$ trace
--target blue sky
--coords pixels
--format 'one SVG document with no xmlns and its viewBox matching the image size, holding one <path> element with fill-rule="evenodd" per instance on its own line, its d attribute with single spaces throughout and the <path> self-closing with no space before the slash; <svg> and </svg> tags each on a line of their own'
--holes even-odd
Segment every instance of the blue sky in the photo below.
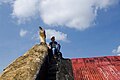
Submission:
<svg viewBox="0 0 120 80">
<path fill-rule="evenodd" d="M 41 7 L 39 12 L 35 9 L 39 7 L 32 8 L 35 5 L 39 5 L 36 2 L 40 0 L 35 0 L 35 4 L 32 1 L 28 3 L 31 6 L 23 6 L 22 12 L 19 6 L 25 5 L 23 4 L 25 3 L 18 0 L 5 0 L 5 2 L 1 1 L 0 2 L 0 72 L 9 64 L 14 60 L 25 53 L 28 50 L 33 46 L 38 43 L 39 43 L 38 35 L 38 31 L 39 31 L 38 27 L 41 26 L 45 28 L 47 32 L 47 42 L 50 42 L 50 38 L 53 34 L 57 37 L 57 41 L 62 45 L 61 52 L 62 52 L 64 57 L 71 58 L 89 57 L 104 56 L 110 56 L 119 55 L 120 53 L 120 6 L 119 2 L 113 2 L 116 0 L 106 0 L 109 2 L 100 2 L 96 3 L 100 5 L 93 4 L 93 2 L 88 3 L 86 2 L 82 2 L 86 5 L 78 5 L 80 4 L 78 0 L 74 1 L 74 5 L 77 5 L 77 9 L 76 7 L 71 7 L 70 2 L 68 4 L 67 0 L 62 2 L 56 1 L 55 4 L 49 1 L 45 3 L 41 2 L 40 3 Z M 88 5 L 96 6 L 94 8 L 89 6 Z M 56 5 L 57 3 L 61 3 L 61 5 Z M 63 7 L 65 6 L 62 4 L 66 4 L 65 9 Z M 56 6 L 55 8 L 50 6 Z M 61 11 L 58 14 L 57 11 Z M 72 2 L 74 0 L 69 0 Z M 69 10 L 70 9 L 68 7 L 73 8 Z M 110 3 L 110 1 L 112 2 L 114 3 Z M 24 11 L 24 7 L 26 8 Z M 24 3 L 21 5 L 19 4 Z"/>
</svg>

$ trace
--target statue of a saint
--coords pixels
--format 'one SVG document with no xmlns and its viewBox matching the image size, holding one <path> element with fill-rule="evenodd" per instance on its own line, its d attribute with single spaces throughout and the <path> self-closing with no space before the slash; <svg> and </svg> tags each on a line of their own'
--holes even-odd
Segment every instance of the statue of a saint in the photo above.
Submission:
<svg viewBox="0 0 120 80">
<path fill-rule="evenodd" d="M 40 31 L 39 30 L 39 35 L 41 43 L 46 43 L 46 37 L 45 30 L 41 27 L 39 27 Z"/>
</svg>

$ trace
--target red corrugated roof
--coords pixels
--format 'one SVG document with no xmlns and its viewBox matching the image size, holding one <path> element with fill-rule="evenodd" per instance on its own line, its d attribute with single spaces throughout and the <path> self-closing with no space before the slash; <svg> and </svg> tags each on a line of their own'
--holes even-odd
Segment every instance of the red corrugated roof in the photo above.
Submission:
<svg viewBox="0 0 120 80">
<path fill-rule="evenodd" d="M 99 57 L 89 58 L 85 58 L 71 59 L 72 63 L 73 70 L 74 80 L 120 80 L 120 56 L 110 56 L 106 57 Z"/>
</svg>

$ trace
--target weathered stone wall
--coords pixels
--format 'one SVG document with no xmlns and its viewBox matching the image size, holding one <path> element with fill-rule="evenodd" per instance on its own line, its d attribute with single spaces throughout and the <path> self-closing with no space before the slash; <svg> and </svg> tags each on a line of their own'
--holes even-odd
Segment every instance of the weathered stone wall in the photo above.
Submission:
<svg viewBox="0 0 120 80">
<path fill-rule="evenodd" d="M 38 75 L 40 69 L 46 58 L 48 54 L 48 48 L 46 44 L 42 44 L 38 45 L 38 44 L 34 46 L 29 50 L 22 56 L 18 58 L 13 62 L 6 68 L 4 70 L 0 77 L 0 80 L 35 80 L 37 76 L 37 73 Z"/>
<path fill-rule="evenodd" d="M 58 67 L 59 71 L 56 73 L 56 80 L 74 80 L 73 73 L 71 60 L 69 59 L 62 59 L 56 63 L 58 63 Z"/>
</svg>

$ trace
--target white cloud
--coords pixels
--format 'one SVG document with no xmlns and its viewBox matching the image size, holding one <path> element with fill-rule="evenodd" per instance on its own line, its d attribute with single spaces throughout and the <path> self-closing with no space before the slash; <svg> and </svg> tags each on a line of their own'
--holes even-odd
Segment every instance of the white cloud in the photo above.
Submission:
<svg viewBox="0 0 120 80">
<path fill-rule="evenodd" d="M 118 46 L 116 50 L 115 48 L 112 52 L 120 56 L 120 46 Z"/>
<path fill-rule="evenodd" d="M 49 0 L 15 0 L 13 3 L 13 11 L 12 15 L 16 18 L 17 18 L 20 23 L 23 22 L 30 20 L 36 17 L 40 16 L 40 17 L 43 21 L 45 24 L 54 26 L 55 25 L 63 26 L 71 28 L 74 28 L 80 30 L 84 30 L 90 27 L 95 24 L 95 20 L 98 14 L 97 14 L 99 10 L 107 9 L 108 8 L 113 5 L 114 5 L 120 1 L 118 0 L 51 0 L 53 1 Z"/>
<path fill-rule="evenodd" d="M 29 32 L 27 30 L 21 29 L 19 34 L 20 36 L 21 37 L 27 36 L 25 35 Z"/>
<path fill-rule="evenodd" d="M 45 30 L 46 34 L 46 39 L 49 40 L 50 40 L 52 36 L 56 36 L 55 37 L 57 41 L 62 41 L 69 42 L 69 40 L 67 38 L 67 34 L 63 33 L 64 32 L 57 31 L 53 29 L 47 29 Z M 32 37 L 32 39 L 37 40 L 39 40 L 39 31 L 38 34 L 34 34 Z"/>
<path fill-rule="evenodd" d="M 18 18 L 18 22 L 21 23 L 25 21 L 27 21 L 31 19 L 32 18 L 36 17 L 37 13 L 38 13 L 38 9 L 39 5 L 38 6 L 39 0 L 15 0 L 13 6 L 13 14 L 12 12 L 13 17 L 14 17 Z"/>
<path fill-rule="evenodd" d="M 61 41 L 68 41 L 67 38 L 67 34 L 66 34 L 62 32 L 51 29 L 46 29 L 46 33 L 47 39 L 51 39 L 52 36 L 55 36 L 56 40 Z"/>
<path fill-rule="evenodd" d="M 65 26 L 71 28 L 75 28 L 81 30 L 83 30 L 89 28 L 92 24 L 93 26 L 98 10 L 103 9 L 105 9 L 117 2 L 119 0 L 51 0 L 53 1 L 49 0 L 44 0 L 43 2 L 42 0 L 40 5 L 41 5 L 40 9 L 41 13 L 41 18 L 43 19 L 44 23 L 48 24 L 49 25 L 60 25 Z"/>
<path fill-rule="evenodd" d="M 0 0 L 0 4 L 7 3 L 14 3 L 12 2 L 16 0 L 14 0 Z"/>
</svg>

